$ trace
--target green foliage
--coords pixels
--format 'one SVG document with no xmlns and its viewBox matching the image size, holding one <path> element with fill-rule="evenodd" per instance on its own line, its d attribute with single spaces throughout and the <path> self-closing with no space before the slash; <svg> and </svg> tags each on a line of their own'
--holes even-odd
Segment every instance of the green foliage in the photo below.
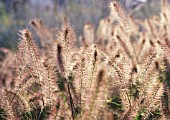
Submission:
<svg viewBox="0 0 170 120">
<path fill-rule="evenodd" d="M 70 74 L 69 76 L 68 74 L 68 78 L 69 82 L 72 82 L 74 80 L 74 76 Z"/>
<path fill-rule="evenodd" d="M 0 25 L 2 25 L 2 27 L 1 29 L 4 30 L 6 29 L 4 28 L 3 27 L 9 28 L 10 27 L 11 27 L 12 22 L 11 24 L 12 20 L 11 16 L 7 13 L 3 4 L 0 4 L 0 19 L 1 17 L 0 21 Z"/>
<path fill-rule="evenodd" d="M 39 115 L 39 119 L 42 120 L 43 120 L 47 119 L 50 113 L 50 107 L 46 106 L 47 107 L 43 108 L 42 112 L 39 112 L 42 114 Z"/>
<path fill-rule="evenodd" d="M 106 103 L 111 109 L 120 111 L 124 110 L 122 108 L 121 99 L 117 96 L 114 97 L 108 100 L 107 101 Z"/>
<path fill-rule="evenodd" d="M 145 110 L 143 109 L 136 115 L 135 120 L 142 120 L 142 115 L 144 114 Z"/>
<path fill-rule="evenodd" d="M 147 116 L 147 120 L 153 120 L 160 117 L 161 116 L 161 112 L 158 110 L 154 110 L 156 111 L 152 111 L 150 112 L 148 118 Z M 135 120 L 142 120 L 146 111 L 145 109 L 141 109 L 141 111 L 139 111 L 135 118 Z M 146 118 L 145 117 L 145 119 L 146 119 Z"/>
<path fill-rule="evenodd" d="M 159 81 L 163 83 L 165 83 L 165 84 L 170 91 L 170 70 L 167 70 L 165 71 L 161 73 L 160 73 L 159 77 Z"/>
<path fill-rule="evenodd" d="M 81 112 L 83 110 L 79 107 L 75 107 L 74 115 L 75 119 Z"/>
<path fill-rule="evenodd" d="M 0 120 L 6 120 L 7 116 L 4 110 L 5 109 L 0 108 Z"/>
<path fill-rule="evenodd" d="M 34 108 L 32 111 L 23 113 L 22 116 L 22 120 L 46 120 L 48 117 L 50 113 L 50 107 L 46 106 L 46 107 L 42 109 L 42 112 L 40 108 Z"/>
<path fill-rule="evenodd" d="M 169 90 L 170 90 L 170 70 L 165 72 L 165 76 L 164 80 Z"/>
<path fill-rule="evenodd" d="M 4 47 L 9 48 L 12 50 L 15 50 L 17 45 L 17 42 L 18 38 L 16 34 L 19 29 L 19 27 L 21 27 L 24 25 L 20 23 L 23 23 L 23 20 L 17 20 L 14 18 L 14 14 L 11 12 L 7 12 L 5 8 L 5 5 L 1 3 L 0 4 L 0 27 L 1 25 L 0 30 L 0 47 Z"/>
<path fill-rule="evenodd" d="M 31 120 L 32 118 L 32 113 L 30 112 L 25 112 L 24 114 L 23 112 L 22 119 L 23 120 Z"/>
<path fill-rule="evenodd" d="M 66 81 L 65 77 L 64 77 L 59 74 L 58 77 L 57 81 L 56 81 L 58 86 L 61 91 L 65 90 L 64 85 L 67 81 Z"/>
<path fill-rule="evenodd" d="M 160 117 L 161 116 L 161 112 L 158 110 L 151 112 L 148 118 L 149 120 L 153 120 Z"/>
<path fill-rule="evenodd" d="M 30 87 L 29 91 L 30 90 L 29 92 L 33 93 L 37 93 L 40 89 L 40 85 L 37 83 L 33 83 Z"/>
<path fill-rule="evenodd" d="M 140 90 L 140 86 L 139 82 L 134 83 L 136 84 L 132 84 L 129 86 L 129 90 L 130 94 L 128 94 L 132 97 L 133 97 L 134 100 L 139 98 L 139 93 L 140 95 L 139 91 L 140 93 L 139 88 Z"/>
</svg>

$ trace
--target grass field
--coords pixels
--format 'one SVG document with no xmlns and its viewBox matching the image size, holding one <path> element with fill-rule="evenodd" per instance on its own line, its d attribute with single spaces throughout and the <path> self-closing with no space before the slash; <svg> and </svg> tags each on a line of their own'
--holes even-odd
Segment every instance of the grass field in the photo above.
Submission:
<svg viewBox="0 0 170 120">
<path fill-rule="evenodd" d="M 33 30 L 25 28 L 19 31 L 20 40 L 18 44 L 18 50 L 14 52 L 6 48 L 0 48 L 0 120 L 70 120 L 169 120 L 170 118 L 170 56 L 170 16 L 169 5 L 166 0 L 161 0 L 162 9 L 159 15 L 155 15 L 143 20 L 134 18 L 126 13 L 119 3 L 115 1 L 110 2 L 109 8 L 111 12 L 109 16 L 100 20 L 97 31 L 92 24 L 88 24 L 84 25 L 83 36 L 78 36 L 66 17 L 63 18 L 62 25 L 60 29 L 47 28 L 43 23 L 41 19 L 34 19 L 29 22 Z M 34 37 L 35 33 L 41 39 L 38 43 Z"/>
</svg>

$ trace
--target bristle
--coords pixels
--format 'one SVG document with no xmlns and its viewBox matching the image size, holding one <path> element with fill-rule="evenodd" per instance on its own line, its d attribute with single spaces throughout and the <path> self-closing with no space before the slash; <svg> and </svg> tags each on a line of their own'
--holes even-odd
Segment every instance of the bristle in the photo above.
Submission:
<svg viewBox="0 0 170 120">
<path fill-rule="evenodd" d="M 22 40 L 27 43 L 24 44 L 26 44 L 28 48 L 26 49 L 28 49 L 30 53 L 26 53 L 29 54 L 33 57 L 31 58 L 37 62 L 38 58 L 39 60 L 39 55 L 37 49 L 38 51 L 38 49 L 31 35 L 31 34 L 28 29 L 23 29 L 25 30 L 20 31 L 21 35 L 21 40 Z"/>
<path fill-rule="evenodd" d="M 165 119 L 169 120 L 170 112 L 170 106 L 169 99 L 170 93 L 169 89 L 170 85 L 169 79 L 170 63 L 170 50 L 169 17 L 168 0 L 162 0 L 162 11 L 160 15 L 155 15 L 144 20 L 140 20 L 131 16 L 130 21 L 122 7 L 116 0 L 112 0 L 110 4 L 111 9 L 111 13 L 108 17 L 104 18 L 99 22 L 99 26 L 94 28 L 91 24 L 84 25 L 83 34 L 79 37 L 81 41 L 80 46 L 77 45 L 76 33 L 69 23 L 66 16 L 63 21 L 61 29 L 54 32 L 46 27 L 40 19 L 35 19 L 30 21 L 31 26 L 33 27 L 40 40 L 40 49 L 36 43 L 29 29 L 22 29 L 19 34 L 20 38 L 16 57 L 16 61 L 14 61 L 15 56 L 13 52 L 9 50 L 0 48 L 0 93 L 1 97 L 0 102 L 0 118 L 14 119 L 64 119 L 68 120 L 83 119 L 83 120 L 98 119 L 108 120 L 113 119 L 117 120 L 122 119 L 132 120 L 135 119 Z M 56 35 L 56 41 L 54 37 Z"/>
<path fill-rule="evenodd" d="M 94 61 L 98 60 L 97 59 L 97 51 L 95 49 L 94 54 Z"/>
<path fill-rule="evenodd" d="M 127 33 L 128 33 L 130 29 L 129 26 L 129 22 L 127 17 L 125 13 L 124 12 L 124 11 L 118 2 L 112 0 L 112 2 L 110 4 L 111 12 L 114 17 L 117 16 L 115 17 L 119 20 L 117 21 L 121 20 L 120 21 L 123 25 L 125 28 Z"/>
<path fill-rule="evenodd" d="M 97 83 L 99 86 L 102 80 L 103 80 L 104 74 L 104 70 L 100 70 L 98 73 L 97 78 Z"/>
<path fill-rule="evenodd" d="M 62 56 L 62 46 L 61 45 L 57 45 L 57 59 L 58 65 L 59 65 L 62 72 L 64 72 L 64 68 Z"/>
<path fill-rule="evenodd" d="M 0 89 L 1 98 L 0 101 L 0 108 L 5 110 L 7 117 L 7 119 L 11 120 L 15 119 L 15 118 L 14 114 L 13 109 L 10 102 L 8 98 L 8 96 L 6 92 L 7 91 L 5 91 L 2 89 Z M 2 115 L 0 115 L 0 116 L 4 116 Z"/>
<path fill-rule="evenodd" d="M 120 43 L 120 44 L 130 59 L 133 59 L 128 47 L 127 46 L 120 36 L 116 35 L 118 36 L 116 36 Z"/>
</svg>

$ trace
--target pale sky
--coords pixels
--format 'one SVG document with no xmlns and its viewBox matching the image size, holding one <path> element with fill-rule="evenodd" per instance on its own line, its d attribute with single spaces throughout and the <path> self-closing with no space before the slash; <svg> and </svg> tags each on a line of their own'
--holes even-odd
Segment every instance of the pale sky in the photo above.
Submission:
<svg viewBox="0 0 170 120">
<path fill-rule="evenodd" d="M 145 2 L 148 0 L 137 0 L 135 1 Z"/>
</svg>

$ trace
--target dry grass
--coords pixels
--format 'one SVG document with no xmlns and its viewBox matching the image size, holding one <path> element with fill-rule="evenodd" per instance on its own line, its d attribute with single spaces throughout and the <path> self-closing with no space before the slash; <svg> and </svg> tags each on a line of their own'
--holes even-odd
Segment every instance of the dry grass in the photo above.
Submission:
<svg viewBox="0 0 170 120">
<path fill-rule="evenodd" d="M 18 51 L 16 54 L 16 61 L 13 53 L 5 49 L 1 49 L 0 60 L 1 87 L 0 91 L 1 95 L 0 104 L 0 119 L 33 119 L 66 120 L 70 119 L 85 120 L 119 120 L 141 120 L 145 119 L 150 120 L 166 120 L 170 119 L 169 103 L 170 89 L 170 63 L 169 50 L 170 52 L 169 13 L 168 6 L 166 0 L 162 0 L 162 11 L 159 16 L 154 16 L 149 19 L 144 21 L 138 20 L 134 20 L 132 17 L 126 16 L 120 5 L 116 1 L 111 2 L 111 14 L 100 22 L 96 35 L 93 26 L 89 24 L 84 27 L 84 35 L 79 38 L 80 48 L 77 44 L 75 31 L 65 19 L 62 27 L 60 31 L 52 31 L 48 29 L 42 24 L 41 20 L 35 19 L 30 22 L 41 39 L 42 48 L 40 49 L 36 44 L 29 30 L 25 29 L 20 31 L 20 36 L 21 40 L 18 45 Z M 57 39 L 53 36 L 57 34 Z"/>
</svg>

